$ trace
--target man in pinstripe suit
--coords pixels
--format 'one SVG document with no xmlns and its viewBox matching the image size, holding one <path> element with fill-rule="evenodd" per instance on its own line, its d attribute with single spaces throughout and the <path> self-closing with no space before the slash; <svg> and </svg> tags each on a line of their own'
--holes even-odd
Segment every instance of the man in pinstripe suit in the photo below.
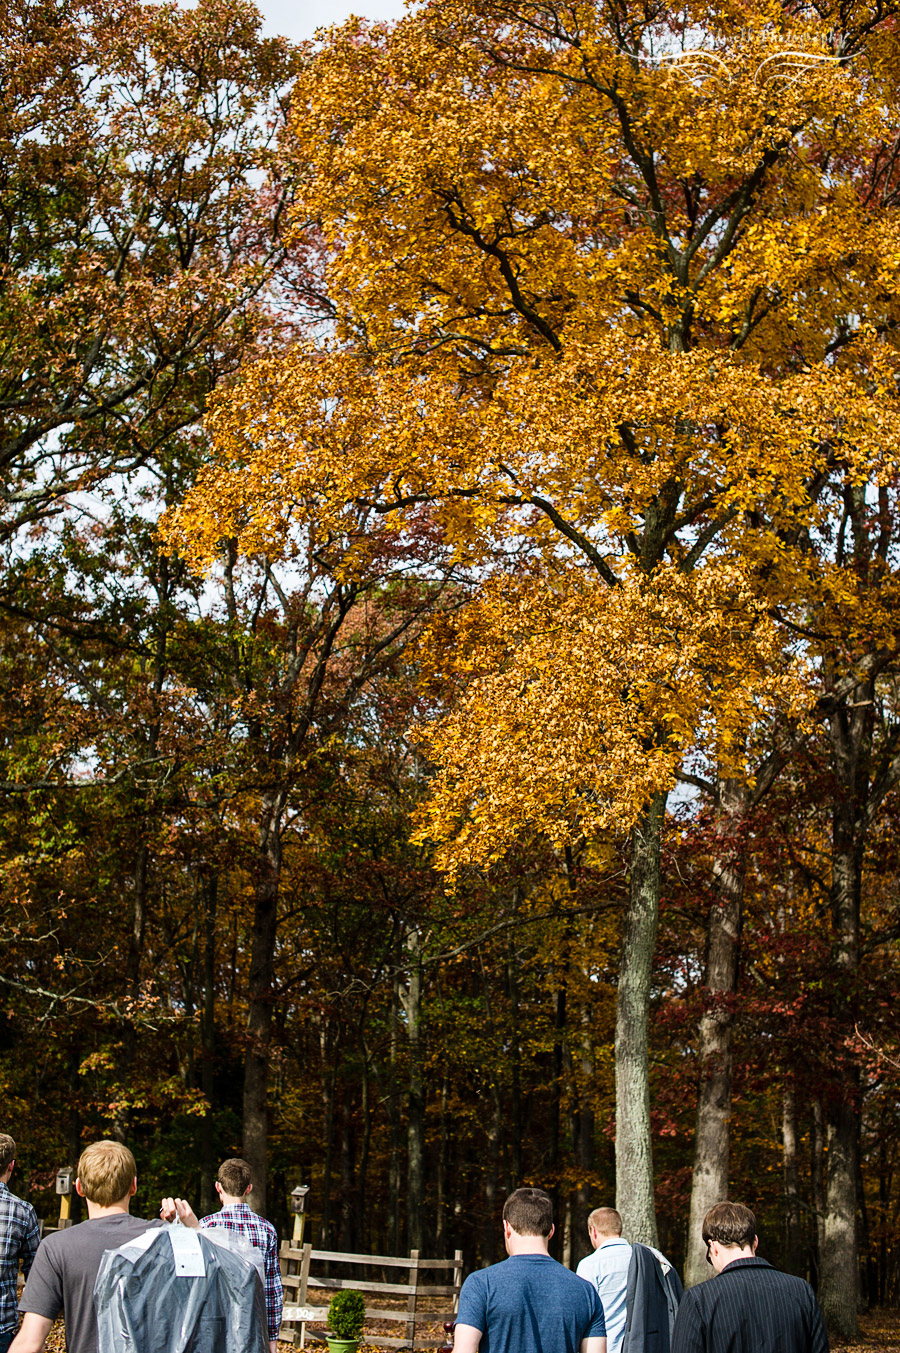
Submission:
<svg viewBox="0 0 900 1353">
<path fill-rule="evenodd" d="M 828 1353 L 828 1342 L 821 1310 L 810 1285 L 800 1278 L 785 1274 L 755 1256 L 758 1242 L 754 1212 L 742 1205 L 725 1201 L 711 1208 L 704 1219 L 702 1235 L 707 1247 L 707 1259 L 715 1271 L 716 1277 L 687 1291 L 681 1302 L 674 1326 L 671 1353 Z"/>
</svg>

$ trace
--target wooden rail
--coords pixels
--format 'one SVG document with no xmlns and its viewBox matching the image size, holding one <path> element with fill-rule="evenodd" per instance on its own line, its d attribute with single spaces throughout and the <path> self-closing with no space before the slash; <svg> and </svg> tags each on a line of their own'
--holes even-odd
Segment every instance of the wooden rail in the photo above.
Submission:
<svg viewBox="0 0 900 1353">
<path fill-rule="evenodd" d="M 404 1337 L 373 1336 L 368 1341 L 382 1347 L 414 1350 L 440 1348 L 446 1341 L 419 1336 L 417 1325 L 450 1322 L 455 1318 L 462 1281 L 462 1251 L 457 1250 L 453 1259 L 423 1259 L 415 1249 L 407 1257 L 368 1255 L 314 1250 L 309 1243 L 295 1249 L 289 1242 L 283 1242 L 280 1251 L 280 1263 L 285 1291 L 285 1312 L 279 1339 L 305 1346 L 308 1323 L 326 1322 L 327 1301 L 313 1300 L 342 1289 L 349 1289 L 396 1301 L 394 1306 L 376 1305 L 366 1307 L 366 1319 L 406 1324 Z M 334 1267 L 342 1265 L 384 1270 L 405 1269 L 406 1281 L 388 1281 L 369 1276 L 362 1278 L 332 1276 Z M 425 1283 L 421 1275 L 434 1271 L 445 1273 L 453 1280 L 448 1283 Z M 441 1311 L 421 1310 L 418 1303 L 423 1299 L 441 1298 Z M 309 1338 L 324 1343 L 323 1334 L 309 1330 Z"/>
</svg>

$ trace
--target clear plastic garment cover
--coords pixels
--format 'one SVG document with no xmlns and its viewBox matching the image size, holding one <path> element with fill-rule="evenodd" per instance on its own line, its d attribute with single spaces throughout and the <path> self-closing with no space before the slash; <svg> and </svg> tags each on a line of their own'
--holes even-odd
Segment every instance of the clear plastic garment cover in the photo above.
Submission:
<svg viewBox="0 0 900 1353">
<path fill-rule="evenodd" d="M 221 1229 L 198 1231 L 176 1224 L 150 1229 L 136 1240 L 105 1253 L 93 1290 L 98 1324 L 98 1353 L 269 1353 L 264 1296 L 262 1254 L 240 1236 Z"/>
</svg>

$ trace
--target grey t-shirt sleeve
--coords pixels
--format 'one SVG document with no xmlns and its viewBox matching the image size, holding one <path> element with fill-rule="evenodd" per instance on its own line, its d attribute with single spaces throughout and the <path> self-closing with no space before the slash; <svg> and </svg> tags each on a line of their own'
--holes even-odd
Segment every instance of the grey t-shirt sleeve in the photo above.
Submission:
<svg viewBox="0 0 900 1353">
<path fill-rule="evenodd" d="M 54 1320 L 62 1311 L 63 1301 L 62 1274 L 53 1261 L 52 1248 L 45 1243 L 39 1246 L 32 1265 L 19 1302 L 19 1310 L 24 1313 L 33 1313 Z"/>
<path fill-rule="evenodd" d="M 460 1295 L 456 1322 L 473 1327 L 484 1333 L 487 1327 L 486 1296 L 482 1270 L 469 1275 L 463 1284 Z"/>
</svg>

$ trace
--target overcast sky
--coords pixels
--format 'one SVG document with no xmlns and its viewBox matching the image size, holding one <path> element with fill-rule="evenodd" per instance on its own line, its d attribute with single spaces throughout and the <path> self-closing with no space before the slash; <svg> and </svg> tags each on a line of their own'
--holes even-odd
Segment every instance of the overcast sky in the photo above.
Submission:
<svg viewBox="0 0 900 1353">
<path fill-rule="evenodd" d="M 352 14 L 371 19 L 394 19 L 400 17 L 404 11 L 403 0 L 255 0 L 265 18 L 265 28 L 268 33 L 285 35 L 293 39 L 311 38 L 317 28 L 341 22 Z"/>
</svg>

